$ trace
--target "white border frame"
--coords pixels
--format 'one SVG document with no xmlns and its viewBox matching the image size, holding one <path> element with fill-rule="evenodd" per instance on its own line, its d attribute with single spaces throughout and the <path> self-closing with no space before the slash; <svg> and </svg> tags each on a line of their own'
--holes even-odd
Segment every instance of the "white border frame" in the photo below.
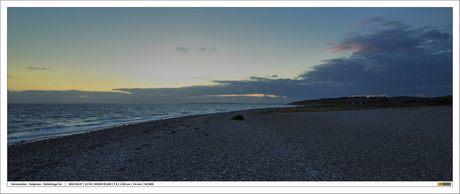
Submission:
<svg viewBox="0 0 460 194">
<path fill-rule="evenodd" d="M 455 193 L 459 191 L 459 122 L 459 60 L 458 56 L 459 50 L 459 6 L 458 1 L 281 1 L 154 1 L 29 1 L 1 1 L 1 8 L 1 115 L 1 183 L 1 193 L 84 193 L 88 192 L 95 193 L 145 193 L 160 192 L 164 193 L 181 192 L 213 193 L 220 192 L 240 192 L 253 193 L 257 192 L 270 193 L 285 193 L 289 192 L 298 193 L 314 192 L 319 193 L 342 192 L 367 193 L 375 191 L 389 193 L 406 193 L 410 192 L 425 193 Z M 287 182 L 181 182 L 152 182 L 156 185 L 152 187 L 74 187 L 25 187 L 7 186 L 7 145 L 7 134 L 6 130 L 7 126 L 7 108 L 6 104 L 7 96 L 7 51 L 6 47 L 7 41 L 6 31 L 7 25 L 7 7 L 453 7 L 453 65 L 454 80 L 453 87 L 453 149 L 453 187 L 439 187 L 435 185 L 437 182 L 334 182 L 300 182 L 293 181 Z"/>
</svg>

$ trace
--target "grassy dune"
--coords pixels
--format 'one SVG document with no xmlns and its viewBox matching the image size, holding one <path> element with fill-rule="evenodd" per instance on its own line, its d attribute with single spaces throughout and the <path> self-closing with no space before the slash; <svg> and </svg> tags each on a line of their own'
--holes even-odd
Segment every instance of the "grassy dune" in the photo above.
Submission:
<svg viewBox="0 0 460 194">
<path fill-rule="evenodd" d="M 262 114 L 279 113 L 283 113 L 304 112 L 318 112 L 337 111 L 342 111 L 361 110 L 380 109 L 385 108 L 389 108 L 387 107 L 371 107 L 351 106 L 338 106 L 326 105 L 322 106 L 320 105 L 316 105 L 314 106 L 306 106 L 290 108 L 277 109 L 261 112 L 255 113 L 258 114 Z"/>
<path fill-rule="evenodd" d="M 339 111 L 344 111 L 365 110 L 382 109 L 395 108 L 402 108 L 415 109 L 425 107 L 446 107 L 446 105 L 432 106 L 421 106 L 399 107 L 389 107 L 385 106 L 379 107 L 372 107 L 356 105 L 345 105 L 341 106 L 331 105 L 312 105 L 310 106 L 302 106 L 291 108 L 287 108 L 277 109 L 253 113 L 256 114 L 262 114 L 281 113 L 285 113 L 306 112 L 318 112 Z"/>
<path fill-rule="evenodd" d="M 445 96 L 433 98 L 409 97 L 405 96 L 391 97 L 373 97 L 369 98 L 365 97 L 351 97 L 331 98 L 327 98 L 312 100 L 308 100 L 300 101 L 289 103 L 291 105 L 299 105 L 299 107 L 292 108 L 276 109 L 262 112 L 258 112 L 258 114 L 280 113 L 305 112 L 314 112 L 337 111 L 366 110 L 376 109 L 393 108 L 410 108 L 433 107 L 437 107 L 452 106 L 452 96 L 448 95 L 450 96 Z"/>
</svg>

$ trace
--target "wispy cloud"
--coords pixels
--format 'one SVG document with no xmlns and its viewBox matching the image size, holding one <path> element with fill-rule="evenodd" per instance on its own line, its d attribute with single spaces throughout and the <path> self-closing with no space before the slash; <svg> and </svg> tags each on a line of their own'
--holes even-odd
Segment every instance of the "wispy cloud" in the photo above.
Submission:
<svg viewBox="0 0 460 194">
<path fill-rule="evenodd" d="M 378 60 L 370 59 L 371 60 L 367 60 L 365 64 L 366 64 L 366 67 L 362 70 L 367 71 L 386 71 L 387 66 L 378 63 Z"/>
<path fill-rule="evenodd" d="M 365 25 L 373 23 L 385 21 L 384 20 L 387 18 L 383 16 L 378 16 L 380 17 L 375 17 L 368 19 L 360 21 L 357 22 L 357 24 L 361 25 Z"/>
<path fill-rule="evenodd" d="M 365 49 L 366 49 L 367 45 L 363 45 L 360 41 L 361 40 L 345 40 L 338 44 L 332 43 L 323 43 L 330 46 L 334 46 L 333 48 L 324 50 L 326 51 L 330 54 L 335 54 L 347 51 L 351 51 L 354 53 L 361 51 Z"/>
<path fill-rule="evenodd" d="M 337 44 L 328 42 L 323 42 L 323 44 L 331 46 L 335 46 Z"/>
<path fill-rule="evenodd" d="M 176 51 L 185 52 L 189 52 L 189 49 L 188 49 L 184 47 L 178 47 L 174 50 Z"/>
<path fill-rule="evenodd" d="M 29 90 L 21 91 L 15 91 L 7 90 L 8 99 L 8 103 L 127 103 L 131 102 L 128 99 L 129 94 L 125 93 L 117 92 L 104 92 L 82 91 L 77 90 L 57 91 Z"/>
<path fill-rule="evenodd" d="M 25 67 L 25 69 L 29 71 L 34 70 L 48 70 L 46 68 L 42 67 Z"/>
<path fill-rule="evenodd" d="M 214 48 L 210 47 L 211 48 L 201 47 L 190 47 L 190 48 L 179 46 L 180 47 L 176 47 L 175 51 L 184 52 L 189 52 L 193 51 L 192 52 L 196 50 L 201 51 L 211 52 L 215 52 L 218 51 Z"/>
</svg>

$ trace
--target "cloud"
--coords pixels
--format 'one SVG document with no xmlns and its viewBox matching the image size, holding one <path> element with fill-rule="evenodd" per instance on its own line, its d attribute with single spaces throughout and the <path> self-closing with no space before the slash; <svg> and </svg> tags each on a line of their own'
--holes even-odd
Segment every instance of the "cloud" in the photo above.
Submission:
<svg viewBox="0 0 460 194">
<path fill-rule="evenodd" d="M 335 46 L 336 44 L 335 43 L 323 42 L 323 44 L 331 46 Z"/>
<path fill-rule="evenodd" d="M 200 47 L 202 48 L 196 47 L 190 47 L 190 50 L 189 48 L 178 46 L 180 47 L 176 47 L 175 51 L 184 52 L 190 52 L 192 49 L 192 51 L 196 50 L 203 51 L 216 52 L 216 49 L 214 48 L 210 48 Z"/>
<path fill-rule="evenodd" d="M 216 52 L 216 49 L 214 48 L 207 48 L 203 47 L 199 50 L 202 51 L 215 52 Z"/>
<path fill-rule="evenodd" d="M 8 99 L 8 103 L 128 103 L 128 99 L 129 94 L 125 93 L 117 92 L 105 92 L 83 91 L 76 90 L 56 91 L 30 90 L 20 91 L 12 91 L 8 90 L 7 93 Z"/>
<path fill-rule="evenodd" d="M 337 44 L 335 43 L 324 42 L 323 44 L 331 46 L 334 48 L 323 50 L 326 51 L 330 54 L 334 54 L 341 53 L 347 51 L 352 51 L 353 53 L 358 52 L 364 49 L 366 45 L 362 45 L 362 43 L 357 40 L 346 40 L 342 42 Z"/>
<path fill-rule="evenodd" d="M 368 56 L 382 54 L 396 56 L 412 53 L 426 52 L 430 55 L 433 51 L 442 52 L 452 52 L 452 33 L 451 33 L 429 26 L 411 29 L 409 26 L 399 24 L 399 22 L 389 21 L 384 24 L 382 29 L 376 30 L 369 34 L 360 34 L 352 36 L 342 40 L 338 43 L 329 43 L 327 44 L 335 47 L 329 49 L 331 53 L 337 53 L 347 51 L 353 51 L 353 54 Z"/>
<path fill-rule="evenodd" d="M 351 55 L 345 58 L 323 59 L 322 63 L 299 75 L 302 80 L 309 81 L 327 82 L 331 85 L 341 86 L 351 91 L 377 91 L 374 93 L 384 93 L 388 95 L 414 95 L 418 93 L 429 93 L 435 96 L 452 94 L 452 70 L 453 66 L 452 55 L 452 31 L 446 31 L 445 29 L 432 26 L 428 26 L 413 28 L 398 21 L 389 21 L 382 17 L 378 17 L 358 22 L 362 24 L 380 24 L 378 28 L 360 33 L 350 34 L 337 43 L 324 43 L 333 47 L 329 51 L 333 53 L 352 51 Z"/>
<path fill-rule="evenodd" d="M 365 66 L 364 71 L 386 71 L 386 66 L 379 64 L 378 65 L 378 61 L 373 59 L 369 59 L 371 60 L 367 60 L 365 64 L 366 64 L 366 68 Z"/>
<path fill-rule="evenodd" d="M 378 16 L 380 17 L 375 17 L 365 20 L 363 20 L 356 23 L 360 25 L 365 25 L 378 22 L 381 22 L 385 20 L 385 17 L 383 16 Z"/>
<path fill-rule="evenodd" d="M 252 77 L 242 80 L 216 80 L 210 81 L 216 85 L 206 86 L 193 86 L 177 88 L 126 88 L 114 89 L 115 92 L 96 92 L 72 90 L 66 91 L 8 91 L 8 103 L 135 103 L 139 104 L 154 103 L 176 103 L 199 102 L 229 102 L 252 103 L 287 103 L 298 100 L 304 99 L 309 93 L 313 94 L 319 85 L 310 85 L 301 80 L 287 79 L 272 79 L 257 77 Z M 317 93 L 317 95 L 310 95 L 316 97 L 322 97 L 323 93 Z"/>
<path fill-rule="evenodd" d="M 36 67 L 22 67 L 28 71 L 53 71 L 56 69 L 52 68 Z"/>
<path fill-rule="evenodd" d="M 25 69 L 29 70 L 27 71 L 34 70 L 46 70 L 46 68 L 42 67 L 25 67 Z"/>
<path fill-rule="evenodd" d="M 189 50 L 187 48 L 183 47 L 178 47 L 174 50 L 176 51 L 185 52 L 189 52 Z"/>
<path fill-rule="evenodd" d="M 315 84 L 309 81 L 297 79 L 273 79 L 253 76 L 248 79 L 242 80 L 214 80 L 213 83 L 219 84 L 219 87 L 224 91 L 231 94 L 268 94 L 282 97 L 286 97 L 282 100 L 292 101 L 305 98 L 309 96 L 315 97 L 319 97 L 326 94 L 322 92 L 328 92 L 328 90 L 324 90 L 321 92 L 318 92 L 323 85 L 320 83 Z"/>
</svg>

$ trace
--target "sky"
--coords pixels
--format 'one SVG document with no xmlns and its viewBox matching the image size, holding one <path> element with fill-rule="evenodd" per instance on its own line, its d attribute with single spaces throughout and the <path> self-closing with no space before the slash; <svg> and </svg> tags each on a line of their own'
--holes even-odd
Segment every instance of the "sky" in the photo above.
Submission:
<svg viewBox="0 0 460 194">
<path fill-rule="evenodd" d="M 7 12 L 7 81 L 8 103 L 173 103 L 206 102 L 275 103 L 287 103 L 300 100 L 358 95 L 414 96 L 429 97 L 452 95 L 453 77 L 453 9 L 448 7 L 392 7 L 338 7 L 334 8 L 320 7 L 217 7 L 207 8 L 175 7 L 99 8 L 47 7 L 8 7 Z"/>
</svg>

